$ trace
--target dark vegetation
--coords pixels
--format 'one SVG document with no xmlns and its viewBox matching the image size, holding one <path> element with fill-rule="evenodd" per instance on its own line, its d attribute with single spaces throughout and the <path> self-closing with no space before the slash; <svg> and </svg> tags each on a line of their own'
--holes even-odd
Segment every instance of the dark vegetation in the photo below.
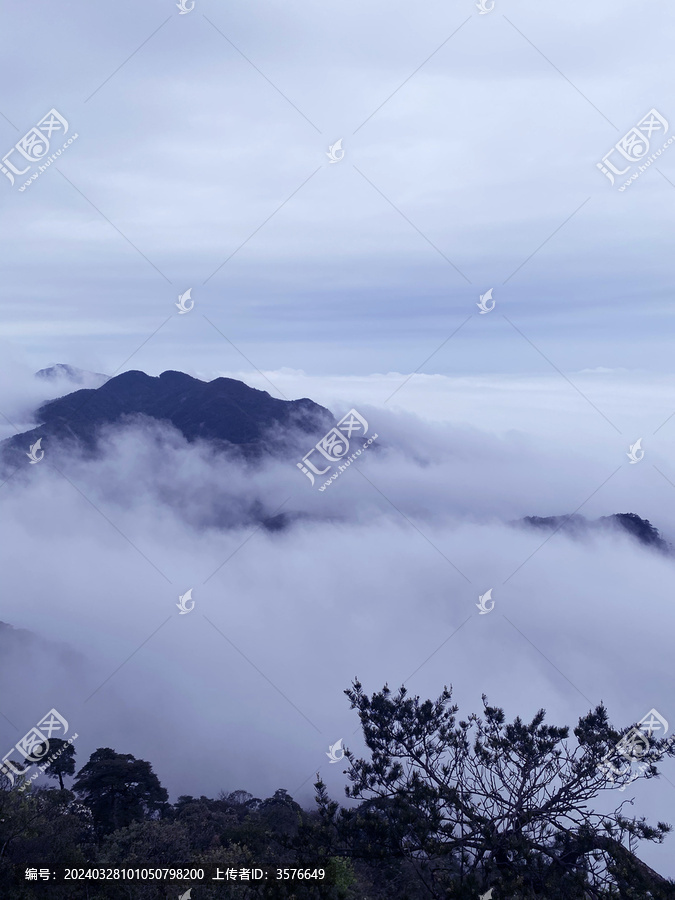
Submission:
<svg viewBox="0 0 675 900">
<path fill-rule="evenodd" d="M 614 730 L 602 705 L 581 718 L 570 737 L 568 728 L 547 725 L 543 709 L 529 722 L 506 722 L 503 711 L 484 703 L 482 712 L 460 721 L 448 688 L 434 701 L 409 696 L 404 688 L 394 695 L 387 687 L 369 697 L 357 681 L 346 693 L 359 715 L 368 752 L 366 759 L 345 752 L 349 805 L 340 808 L 317 776 L 315 809 L 303 810 L 283 788 L 264 800 L 242 791 L 221 794 L 216 798 L 181 796 L 172 804 L 149 762 L 100 747 L 76 773 L 74 746 L 53 739 L 49 752 L 62 751 L 46 772 L 55 786 L 38 788 L 19 778 L 13 788 L 5 777 L 0 792 L 0 896 L 12 900 L 30 900 L 34 897 L 149 900 L 181 896 L 191 884 L 131 884 L 92 882 L 60 886 L 25 882 L 25 868 L 40 867 L 323 867 L 327 881 L 192 885 L 191 900 L 214 897 L 349 900 L 412 900 L 478 897 L 492 890 L 491 898 L 547 898 L 551 900 L 643 900 L 675 897 L 675 885 L 641 862 L 635 852 L 643 841 L 662 842 L 671 826 L 626 815 L 631 795 L 613 790 L 629 783 L 630 771 L 610 779 L 600 762 L 630 729 Z M 641 778 L 657 779 L 656 759 L 675 755 L 675 744 L 651 737 L 652 756 Z"/>
</svg>

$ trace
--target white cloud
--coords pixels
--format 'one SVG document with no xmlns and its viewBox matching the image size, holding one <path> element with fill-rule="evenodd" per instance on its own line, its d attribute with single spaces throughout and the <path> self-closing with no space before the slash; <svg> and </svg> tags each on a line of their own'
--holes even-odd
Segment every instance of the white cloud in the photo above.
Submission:
<svg viewBox="0 0 675 900">
<path fill-rule="evenodd" d="M 631 467 L 620 458 L 607 466 L 583 456 L 572 434 L 566 444 L 551 445 L 535 434 L 506 436 L 367 407 L 360 408 L 380 437 L 359 468 L 347 471 L 323 495 L 311 489 L 290 458 L 255 466 L 230 464 L 154 425 L 109 432 L 99 462 L 52 455 L 11 480 L 3 489 L 5 576 L 5 593 L 16 601 L 2 617 L 74 651 L 80 659 L 71 665 L 40 649 L 24 659 L 33 676 L 15 683 L 16 656 L 3 667 L 3 712 L 22 729 L 51 705 L 63 711 L 77 730 L 80 758 L 103 744 L 150 759 L 173 793 L 210 793 L 242 787 L 265 795 L 281 785 L 308 801 L 313 773 L 320 767 L 338 796 L 342 776 L 332 771 L 323 753 L 339 737 L 358 748 L 357 723 L 341 693 L 357 675 L 369 690 L 400 683 L 420 666 L 409 687 L 429 696 L 451 681 L 464 712 L 478 707 L 482 691 L 514 717 L 546 707 L 553 722 L 571 724 L 594 703 L 604 699 L 616 724 L 625 725 L 654 707 L 675 723 L 668 686 L 671 561 L 620 535 L 600 534 L 583 541 L 510 527 L 508 521 L 527 514 L 550 515 L 570 512 L 600 486 L 615 463 L 623 468 L 580 512 L 592 517 L 630 509 L 675 535 L 669 489 L 646 465 Z M 269 515 L 288 497 L 284 510 L 296 519 L 286 531 L 272 533 L 235 523 L 256 508 Z M 641 809 L 667 819 L 673 804 L 667 781 L 639 789 Z M 491 616 L 478 616 L 474 603 L 491 586 L 496 606 Z M 180 617 L 174 603 L 191 586 L 196 604 L 193 613 Z M 650 856 L 664 872 L 669 852 L 653 850 Z M 11 746 L 13 733 L 4 725 L 1 737 Z M 87 703 L 86 697 L 114 673 Z M 465 621 L 460 633 L 440 646 Z"/>
<path fill-rule="evenodd" d="M 7 150 L 53 105 L 81 136 L 58 166 L 48 173 L 21 195 L 2 181 L 3 310 L 0 368 L 0 439 L 29 426 L 34 407 L 63 388 L 35 382 L 33 371 L 58 360 L 110 374 L 122 368 L 228 374 L 270 391 L 255 365 L 290 398 L 308 396 L 339 414 L 356 405 L 381 436 L 361 465 L 372 486 L 355 469 L 318 495 L 288 459 L 250 468 L 225 463 L 172 435 L 142 426 L 109 434 L 102 461 L 52 459 L 28 467 L 1 487 L 4 618 L 70 649 L 72 660 L 42 646 L 0 660 L 4 713 L 26 731 L 49 706 L 63 707 L 79 733 L 79 759 L 101 744 L 149 758 L 174 792 L 213 793 L 220 788 L 293 789 L 322 766 L 336 794 L 340 778 L 323 754 L 356 726 L 341 692 L 357 673 L 369 690 L 404 679 L 470 614 L 469 623 L 415 675 L 412 688 L 431 695 L 452 680 L 463 710 L 476 708 L 482 689 L 515 716 L 546 705 L 554 721 L 571 723 L 588 705 L 554 666 L 594 701 L 601 695 L 620 725 L 657 706 L 675 725 L 668 692 L 671 563 L 615 534 L 580 542 L 519 531 L 504 522 L 525 515 L 639 513 L 675 537 L 672 415 L 670 197 L 675 149 L 624 194 L 614 193 L 595 165 L 618 138 L 654 106 L 675 126 L 671 94 L 673 23 L 665 7 L 639 14 L 628 0 L 536 6 L 523 0 L 498 0 L 490 17 L 433 0 L 425 5 L 281 2 L 230 6 L 199 0 L 194 15 L 179 17 L 171 2 L 55 5 L 40 0 L 5 14 L 6 66 L 19 76 L 0 109 L 0 138 Z M 270 513 L 287 498 L 294 526 L 276 534 L 241 526 L 259 509 Z M 668 820 L 674 799 L 666 781 L 645 786 L 643 809 Z M 179 617 L 174 602 L 190 586 L 198 603 L 193 614 Z M 497 305 L 491 316 L 477 316 L 478 295 L 492 285 Z M 179 318 L 172 304 L 192 286 L 195 312 Z M 479 618 L 473 603 L 491 585 L 497 607 Z M 344 138 L 345 160 L 330 167 L 324 152 L 337 137 Z M 206 21 L 206 14 L 273 83 L 276 90 Z M 668 841 L 648 857 L 664 872 L 672 855 Z M 646 459 L 630 467 L 625 451 L 640 436 Z M 468 21 L 406 84 L 402 83 L 467 17 Z M 261 671 L 316 724 L 320 734 L 260 675 Z M 0 736 L 9 747 L 17 738 L 0 718 Z M 81 701 L 124 663 L 88 704 Z M 455 561 L 472 583 L 461 578 L 440 553 Z M 505 612 L 538 650 L 502 618 Z M 278 91 L 316 123 L 316 131 Z"/>
</svg>

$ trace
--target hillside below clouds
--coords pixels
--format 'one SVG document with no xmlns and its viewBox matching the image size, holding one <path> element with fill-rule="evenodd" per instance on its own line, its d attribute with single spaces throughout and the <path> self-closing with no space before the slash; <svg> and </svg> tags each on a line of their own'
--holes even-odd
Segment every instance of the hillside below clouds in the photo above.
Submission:
<svg viewBox="0 0 675 900">
<path fill-rule="evenodd" d="M 34 418 L 38 425 L 32 430 L 14 436 L 3 443 L 4 457 L 13 462 L 24 460 L 27 448 L 40 438 L 42 449 L 46 452 L 57 445 L 74 441 L 83 450 L 94 451 L 102 427 L 128 422 L 140 416 L 171 424 L 189 443 L 199 440 L 212 442 L 223 448 L 236 448 L 246 456 L 256 456 L 267 450 L 284 449 L 284 431 L 321 436 L 333 423 L 332 413 L 308 399 L 290 401 L 280 400 L 234 379 L 220 377 L 207 383 L 177 371 L 166 371 L 156 378 L 139 371 L 129 371 L 107 380 L 97 388 L 81 389 L 45 403 L 36 411 Z"/>
</svg>

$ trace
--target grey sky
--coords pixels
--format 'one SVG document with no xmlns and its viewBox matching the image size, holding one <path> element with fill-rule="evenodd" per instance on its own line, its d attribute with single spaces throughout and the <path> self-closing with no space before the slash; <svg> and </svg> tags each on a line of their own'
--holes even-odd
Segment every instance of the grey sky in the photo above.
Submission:
<svg viewBox="0 0 675 900">
<path fill-rule="evenodd" d="M 595 167 L 612 146 L 654 107 L 675 131 L 673 92 L 675 17 L 666 3 L 496 0 L 493 12 L 480 16 L 473 0 L 425 3 L 196 2 L 193 12 L 180 16 L 174 0 L 37 2 L 4 9 L 0 91 L 0 158 L 52 108 L 59 110 L 79 138 L 23 193 L 0 174 L 0 350 L 0 410 L 23 427 L 48 388 L 29 373 L 58 360 L 98 371 L 179 369 L 208 378 L 224 372 L 266 390 L 259 368 L 289 397 L 309 396 L 341 414 L 356 404 L 382 434 L 384 451 L 368 459 L 363 473 L 440 548 L 467 569 L 468 586 L 384 498 L 354 472 L 320 496 L 312 494 L 292 461 L 274 462 L 254 473 L 228 469 L 171 438 L 160 459 L 153 434 L 113 433 L 98 467 L 72 460 L 75 489 L 46 466 L 33 466 L 4 489 L 6 596 L 17 600 L 1 617 L 75 649 L 79 665 L 52 665 L 38 653 L 30 665 L 45 678 L 23 678 L 3 711 L 25 731 L 48 705 L 68 701 L 82 738 L 79 761 L 101 744 L 151 759 L 173 792 L 295 789 L 323 763 L 335 797 L 341 794 L 341 768 L 324 764 L 326 746 L 357 727 L 341 692 L 357 674 L 371 690 L 401 681 L 470 614 L 466 633 L 420 672 L 412 688 L 435 695 L 446 680 L 456 682 L 463 712 L 477 707 L 482 689 L 515 716 L 546 705 L 557 723 L 570 723 L 602 697 L 622 725 L 657 707 L 675 723 L 669 684 L 672 565 L 623 540 L 601 539 L 589 546 L 554 539 L 502 590 L 505 578 L 539 543 L 504 524 L 519 515 L 561 515 L 585 503 L 588 516 L 637 511 L 675 538 L 673 451 L 673 405 L 671 348 L 675 148 L 621 194 Z M 312 525 L 254 539 L 204 589 L 196 585 L 250 535 L 246 528 L 221 532 L 197 520 L 213 502 L 279 504 L 289 491 L 294 511 L 315 517 Z M 98 685 L 171 614 L 173 619 L 84 710 L 81 685 Z M 318 725 L 309 726 L 203 619 L 204 613 Z M 674 788 L 662 780 L 640 810 L 672 820 Z M 491 585 L 500 605 L 496 615 L 477 619 L 474 602 Z M 174 600 L 193 585 L 200 612 L 177 619 Z M 641 435 L 647 456 L 642 466 L 629 466 L 625 451 Z M 14 678 L 25 659 L 0 660 L 2 679 Z M 195 308 L 180 316 L 174 302 L 190 286 Z M 651 849 L 652 862 L 665 872 L 672 847 Z M 475 303 L 491 287 L 496 309 L 481 316 Z M 169 574 L 165 581 L 128 545 L 130 540 Z M 332 165 L 325 152 L 341 137 L 346 156 Z M 504 608 L 535 645 L 533 650 L 501 617 Z M 214 747 L 224 747 L 222 770 L 213 772 Z M 15 732 L 0 721 L 0 736 L 9 748 Z M 422 373 L 384 403 L 408 374 Z"/>
<path fill-rule="evenodd" d="M 299 368 L 319 375 L 412 370 L 470 314 L 474 318 L 428 371 L 542 371 L 546 363 L 514 343 L 504 312 L 564 369 L 602 366 L 664 368 L 673 264 L 668 242 L 675 197 L 675 160 L 667 154 L 623 194 L 612 188 L 595 163 L 653 107 L 675 126 L 671 101 L 673 17 L 663 6 L 620 3 L 538 5 L 498 0 L 491 14 L 480 16 L 473 2 L 419 5 L 277 3 L 226 5 L 198 0 L 192 13 L 180 16 L 172 0 L 143 4 L 36 3 L 6 11 L 0 137 L 7 149 L 54 106 L 80 135 L 57 164 L 22 194 L 2 179 L 3 315 L 0 334 L 24 347 L 35 367 L 59 359 L 113 372 L 171 315 L 171 319 L 134 358 L 134 367 L 162 370 L 182 354 L 185 368 L 233 369 L 242 360 L 202 317 L 206 314 L 260 369 Z M 492 317 L 478 317 L 475 302 L 491 286 L 498 304 Z M 173 302 L 189 286 L 196 303 L 192 316 L 178 317 Z M 345 159 L 330 165 L 325 151 L 342 137 Z"/>
</svg>

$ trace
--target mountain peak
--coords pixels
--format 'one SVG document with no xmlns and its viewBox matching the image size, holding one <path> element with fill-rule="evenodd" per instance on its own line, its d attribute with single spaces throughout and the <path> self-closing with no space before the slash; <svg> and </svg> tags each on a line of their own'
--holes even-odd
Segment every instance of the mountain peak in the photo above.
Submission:
<svg viewBox="0 0 675 900">
<path fill-rule="evenodd" d="M 71 384 L 91 388 L 97 388 L 109 380 L 109 376 L 99 373 L 92 372 L 62 363 L 57 363 L 53 365 L 35 372 L 35 377 L 52 382 L 61 381 Z"/>
<path fill-rule="evenodd" d="M 98 387 L 86 387 L 45 403 L 37 411 L 38 427 L 8 440 L 4 444 L 11 451 L 24 450 L 41 436 L 45 448 L 51 443 L 71 439 L 92 450 L 102 427 L 115 424 L 134 416 L 142 416 L 168 423 L 181 432 L 187 441 L 204 440 L 227 446 L 238 446 L 247 454 L 273 449 L 268 439 L 271 431 L 282 432 L 275 444 L 283 443 L 283 429 L 311 434 L 327 430 L 334 417 L 329 411 L 308 399 L 291 401 L 274 398 L 268 392 L 255 389 L 238 380 L 222 377 L 206 382 L 182 372 L 170 370 L 153 377 L 139 370 L 131 370 L 105 380 Z M 59 374 L 39 376 L 50 378 L 60 377 L 72 367 L 52 367 Z"/>
</svg>

